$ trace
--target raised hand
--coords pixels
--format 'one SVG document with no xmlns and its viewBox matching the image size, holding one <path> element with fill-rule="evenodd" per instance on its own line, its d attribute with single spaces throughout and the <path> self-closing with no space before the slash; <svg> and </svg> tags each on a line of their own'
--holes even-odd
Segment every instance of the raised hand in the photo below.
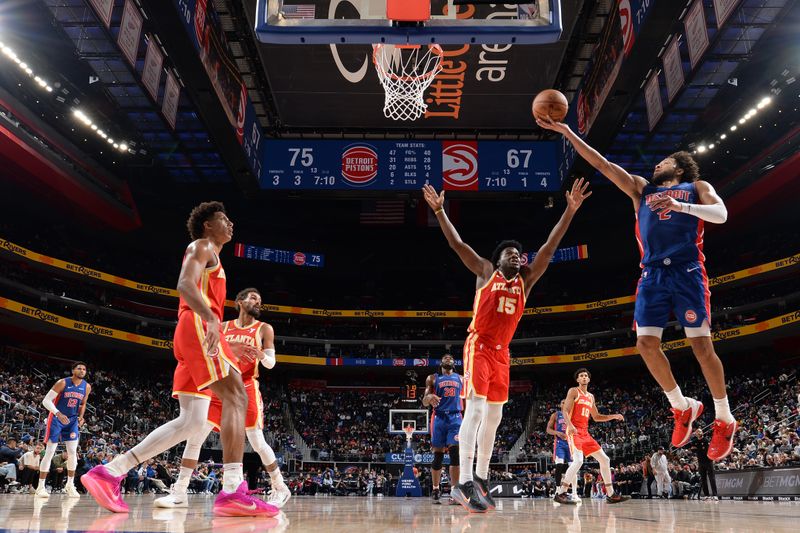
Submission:
<svg viewBox="0 0 800 533">
<path fill-rule="evenodd" d="M 432 210 L 436 211 L 442 208 L 444 203 L 444 190 L 437 194 L 436 189 L 429 184 L 425 184 L 422 190 L 425 200 L 428 204 Z"/>
<path fill-rule="evenodd" d="M 586 192 L 589 186 L 589 182 L 584 180 L 584 178 L 580 178 L 573 183 L 571 190 L 565 193 L 568 206 L 568 209 L 574 212 L 579 209 L 585 199 L 592 195 L 592 191 Z"/>
<path fill-rule="evenodd" d="M 543 129 L 554 131 L 559 133 L 564 134 L 570 129 L 566 124 L 559 122 L 554 121 L 548 116 L 543 116 L 541 117 L 535 117 L 537 125 Z"/>
</svg>

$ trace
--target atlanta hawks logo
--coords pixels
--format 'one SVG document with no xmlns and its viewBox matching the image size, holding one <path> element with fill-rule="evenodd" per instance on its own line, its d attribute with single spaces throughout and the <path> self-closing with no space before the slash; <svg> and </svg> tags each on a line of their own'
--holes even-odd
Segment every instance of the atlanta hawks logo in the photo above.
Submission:
<svg viewBox="0 0 800 533">
<path fill-rule="evenodd" d="M 445 190 L 478 190 L 478 158 L 477 141 L 460 141 L 458 142 L 443 142 L 443 149 L 442 156 L 444 187 Z"/>
</svg>

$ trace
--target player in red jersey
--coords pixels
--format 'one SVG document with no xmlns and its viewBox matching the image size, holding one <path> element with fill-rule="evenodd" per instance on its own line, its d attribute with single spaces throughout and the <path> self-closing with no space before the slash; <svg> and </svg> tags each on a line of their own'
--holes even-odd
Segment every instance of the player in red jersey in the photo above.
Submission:
<svg viewBox="0 0 800 533">
<path fill-rule="evenodd" d="M 589 185 L 579 178 L 566 194 L 567 208 L 531 264 L 521 266 L 522 246 L 516 241 L 502 241 L 492 255 L 491 261 L 480 256 L 462 240 L 444 211 L 444 191 L 438 194 L 432 186 L 426 185 L 423 189 L 425 200 L 434 212 L 448 243 L 465 265 L 477 278 L 472 320 L 464 347 L 464 384 L 461 397 L 467 400 L 459 435 L 460 476 L 458 484 L 452 487 L 451 496 L 470 512 L 485 512 L 494 506 L 488 487 L 488 470 L 497 429 L 502 418 L 502 408 L 508 399 L 510 357 L 508 345 L 513 336 L 532 287 L 543 274 L 581 204 L 592 192 L 586 192 Z M 473 479 L 476 440 L 478 445 L 476 471 Z"/>
<path fill-rule="evenodd" d="M 177 418 L 159 427 L 133 448 L 105 465 L 97 466 L 81 477 L 82 483 L 100 505 L 113 512 L 129 512 L 120 492 L 120 484 L 131 468 L 187 439 L 205 424 L 212 391 L 223 400 L 223 425 L 222 429 L 224 484 L 214 503 L 214 514 L 220 516 L 273 516 L 279 512 L 277 508 L 247 494 L 239 487 L 243 483 L 242 462 L 244 447 L 244 422 L 247 398 L 237 363 L 239 359 L 252 361 L 256 350 L 243 345 L 232 347 L 221 336 L 221 325 L 226 293 L 226 278 L 219 256 L 222 246 L 232 239 L 233 225 L 220 202 L 206 202 L 193 209 L 186 225 L 193 241 L 186 249 L 177 288 L 180 295 L 178 317 L 174 340 L 174 354 L 177 362 L 172 389 L 180 401 L 180 414 Z"/>
<path fill-rule="evenodd" d="M 589 416 L 596 422 L 602 422 L 614 420 L 624 421 L 623 415 L 619 414 L 603 415 L 598 412 L 593 394 L 588 392 L 588 385 L 590 381 L 590 372 L 585 368 L 581 368 L 576 371 L 574 376 L 579 386 L 570 388 L 564 403 L 564 412 L 568 414 L 566 419 L 567 425 L 566 431 L 572 457 L 572 462 L 564 475 L 562 483 L 557 489 L 555 501 L 559 503 L 573 504 L 577 502 L 566 493 L 571 483 L 576 487 L 577 475 L 583 463 L 584 457 L 593 457 L 599 462 L 601 474 L 605 485 L 608 503 L 620 503 L 631 498 L 615 493 L 613 486 L 610 468 L 610 460 L 601 447 L 588 433 Z"/>
<path fill-rule="evenodd" d="M 273 450 L 265 441 L 263 431 L 263 402 L 259 387 L 259 360 L 266 369 L 274 368 L 276 361 L 274 342 L 274 330 L 269 324 L 259 321 L 261 305 L 261 296 L 256 288 L 245 288 L 236 295 L 235 304 L 240 314 L 236 320 L 224 322 L 222 326 L 223 337 L 232 347 L 241 344 L 254 348 L 258 351 L 256 357 L 258 361 L 240 361 L 239 365 L 248 399 L 247 411 L 245 419 L 246 436 L 254 450 L 259 455 L 271 478 L 271 491 L 267 502 L 281 509 L 291 496 L 291 492 L 284 482 Z M 183 454 L 179 476 L 169 495 L 155 500 L 154 505 L 165 508 L 188 507 L 187 489 L 193 472 L 197 464 L 202 446 L 211 430 L 218 431 L 221 426 L 222 402 L 212 393 L 211 401 L 206 424 L 188 439 Z"/>
</svg>

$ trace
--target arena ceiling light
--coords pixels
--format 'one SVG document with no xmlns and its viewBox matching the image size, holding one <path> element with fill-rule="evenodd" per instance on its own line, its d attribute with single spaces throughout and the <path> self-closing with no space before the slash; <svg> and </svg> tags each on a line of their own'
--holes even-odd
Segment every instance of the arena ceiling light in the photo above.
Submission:
<svg viewBox="0 0 800 533">
<path fill-rule="evenodd" d="M 129 153 L 129 146 L 127 142 L 118 142 L 108 135 L 104 130 L 100 129 L 84 111 L 78 108 L 73 108 L 73 116 L 79 121 L 88 127 L 93 131 L 101 138 L 106 141 L 116 149 L 124 153 Z"/>
<path fill-rule="evenodd" d="M 766 96 L 761 99 L 754 107 L 749 109 L 745 114 L 738 119 L 738 125 L 743 125 L 756 115 L 758 111 L 763 109 L 772 102 L 772 97 Z M 711 143 L 707 145 L 704 143 L 697 146 L 693 153 L 701 154 L 713 149 L 724 140 L 727 138 L 727 134 L 718 134 L 716 143 Z M 729 129 L 732 132 L 736 132 L 738 128 L 737 124 L 732 124 Z"/>
<path fill-rule="evenodd" d="M 0 41 L 0 51 L 10 60 L 16 64 L 24 72 L 41 88 L 51 93 L 53 90 L 52 86 L 45 79 L 40 76 L 35 74 L 32 68 L 25 62 L 21 60 L 14 50 Z"/>
</svg>

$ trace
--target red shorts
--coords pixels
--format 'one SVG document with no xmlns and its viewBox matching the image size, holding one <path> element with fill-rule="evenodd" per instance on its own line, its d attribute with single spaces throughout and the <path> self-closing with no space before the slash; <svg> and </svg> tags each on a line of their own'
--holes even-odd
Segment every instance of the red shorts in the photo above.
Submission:
<svg viewBox="0 0 800 533">
<path fill-rule="evenodd" d="M 498 348 L 487 344 L 474 333 L 468 336 L 464 346 L 463 362 L 464 366 L 464 381 L 465 385 L 462 389 L 461 398 L 468 399 L 471 392 L 477 397 L 486 398 L 489 403 L 504 403 L 508 402 L 509 384 L 510 354 L 507 347 Z"/>
<path fill-rule="evenodd" d="M 174 336 L 173 347 L 175 357 L 177 361 L 173 383 L 173 397 L 182 394 L 205 396 L 210 396 L 211 392 L 206 388 L 211 384 L 228 376 L 231 370 L 240 372 L 230 347 L 221 332 L 219 345 L 216 354 L 210 355 L 203 345 L 206 325 L 198 315 L 192 312 L 182 312 L 179 317 Z"/>
<path fill-rule="evenodd" d="M 247 395 L 248 402 L 245 423 L 246 429 L 263 429 L 263 400 L 256 380 L 245 380 L 245 388 Z M 215 431 L 219 432 L 221 425 L 222 403 L 217 396 L 212 393 L 207 419 L 212 425 Z"/>
<path fill-rule="evenodd" d="M 580 428 L 576 428 L 576 433 L 568 439 L 570 446 L 570 450 L 574 456 L 575 450 L 581 451 L 585 458 L 596 452 L 601 450 L 601 446 L 597 443 L 595 439 L 588 434 L 588 429 Z"/>
</svg>

